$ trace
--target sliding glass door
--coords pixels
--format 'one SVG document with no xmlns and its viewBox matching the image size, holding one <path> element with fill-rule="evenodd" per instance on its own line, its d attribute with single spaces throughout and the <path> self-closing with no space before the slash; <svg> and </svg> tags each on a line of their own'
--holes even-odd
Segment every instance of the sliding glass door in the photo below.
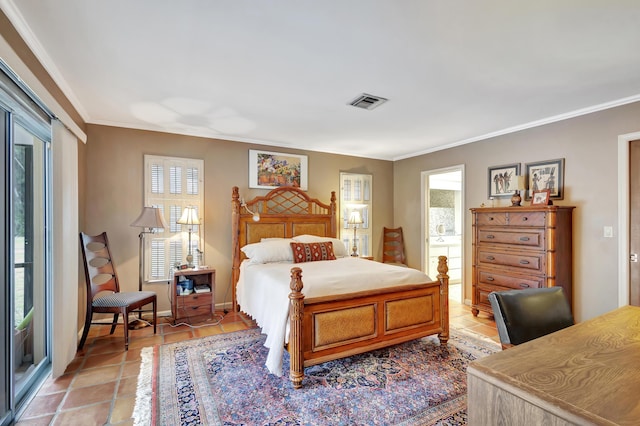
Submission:
<svg viewBox="0 0 640 426">
<path fill-rule="evenodd" d="M 5 349 L 0 354 L 0 373 L 3 385 L 0 395 L 0 424 L 10 424 L 50 369 L 51 361 L 50 322 L 51 276 L 50 247 L 51 241 L 50 218 L 50 139 L 51 131 L 48 119 L 28 97 L 0 70 L 0 127 L 3 146 L 1 157 L 3 222 L 0 231 L 0 270 L 2 282 L 0 313 L 4 321 L 0 322 L 0 333 Z"/>
<path fill-rule="evenodd" d="M 12 219 L 14 266 L 13 288 L 14 328 L 13 345 L 15 394 L 18 400 L 25 395 L 39 366 L 48 358 L 46 320 L 48 311 L 46 302 L 48 277 L 47 246 L 49 240 L 47 232 L 47 212 L 48 196 L 46 175 L 48 168 L 48 151 L 47 144 L 20 124 L 16 122 L 13 127 L 13 147 L 12 190 L 13 212 Z"/>
</svg>

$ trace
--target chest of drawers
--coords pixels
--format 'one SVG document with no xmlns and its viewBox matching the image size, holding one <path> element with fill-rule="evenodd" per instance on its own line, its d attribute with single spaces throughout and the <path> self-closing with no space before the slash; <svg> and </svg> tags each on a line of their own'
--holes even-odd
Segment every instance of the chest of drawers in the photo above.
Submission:
<svg viewBox="0 0 640 426">
<path fill-rule="evenodd" d="M 476 317 L 480 311 L 493 315 L 487 295 L 493 291 L 542 287 L 562 286 L 570 305 L 572 301 L 572 214 L 574 206 L 543 206 L 541 207 L 521 207 L 475 208 L 471 209 L 473 230 L 472 245 L 473 252 L 472 267 L 472 312 Z"/>
</svg>

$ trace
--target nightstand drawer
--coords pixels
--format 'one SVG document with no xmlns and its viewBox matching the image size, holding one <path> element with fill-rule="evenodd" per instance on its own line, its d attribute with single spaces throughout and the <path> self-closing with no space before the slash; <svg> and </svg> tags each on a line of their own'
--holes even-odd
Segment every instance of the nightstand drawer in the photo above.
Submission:
<svg viewBox="0 0 640 426">
<path fill-rule="evenodd" d="M 199 293 L 193 294 L 186 296 L 178 296 L 177 303 L 179 307 L 195 307 L 203 305 L 211 305 L 212 301 L 212 296 L 211 292 L 207 293 Z"/>
<path fill-rule="evenodd" d="M 202 316 L 207 315 L 212 315 L 212 308 L 210 304 L 206 305 L 194 306 L 183 306 L 178 303 L 176 315 L 176 320 L 183 318 L 189 318 Z"/>
</svg>

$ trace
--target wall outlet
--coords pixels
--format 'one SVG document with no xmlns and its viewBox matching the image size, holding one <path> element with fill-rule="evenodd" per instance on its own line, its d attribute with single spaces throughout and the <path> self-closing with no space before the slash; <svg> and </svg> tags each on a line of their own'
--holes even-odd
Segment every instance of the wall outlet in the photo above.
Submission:
<svg viewBox="0 0 640 426">
<path fill-rule="evenodd" d="M 604 226 L 604 230 L 603 235 L 605 238 L 613 238 L 613 227 L 611 226 Z"/>
</svg>

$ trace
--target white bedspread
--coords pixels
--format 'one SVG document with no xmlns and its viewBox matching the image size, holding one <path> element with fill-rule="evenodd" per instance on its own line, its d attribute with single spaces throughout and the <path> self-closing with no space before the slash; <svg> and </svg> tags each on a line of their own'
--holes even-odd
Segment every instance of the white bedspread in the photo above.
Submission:
<svg viewBox="0 0 640 426">
<path fill-rule="evenodd" d="M 302 268 L 303 294 L 308 298 L 349 293 L 373 289 L 386 288 L 406 284 L 419 284 L 433 281 L 424 273 L 414 269 L 390 265 L 359 258 L 347 257 L 328 261 L 320 261 L 295 264 L 287 263 L 252 264 L 247 261 L 242 262 L 237 289 L 237 300 L 242 310 L 253 317 L 267 336 L 265 345 L 270 350 L 265 364 L 271 373 L 281 376 L 284 345 L 288 340 L 288 328 L 290 272 L 293 267 Z"/>
</svg>

